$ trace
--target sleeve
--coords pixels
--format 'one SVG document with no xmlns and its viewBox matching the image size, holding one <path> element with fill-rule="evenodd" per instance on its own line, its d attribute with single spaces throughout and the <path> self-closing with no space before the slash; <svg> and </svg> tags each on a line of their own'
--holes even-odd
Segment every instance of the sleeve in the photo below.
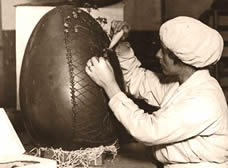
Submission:
<svg viewBox="0 0 228 168">
<path fill-rule="evenodd" d="M 126 92 L 127 92 L 137 98 L 143 99 L 148 103 L 155 106 L 159 106 L 164 96 L 169 89 L 170 84 L 162 84 L 160 81 L 159 74 L 157 74 L 151 71 L 141 67 L 141 64 L 139 60 L 138 60 L 129 44 L 125 44 L 128 46 L 128 52 L 125 51 L 124 54 L 118 54 L 118 48 L 116 53 L 117 53 L 121 68 L 123 73 L 126 90 Z"/>
<path fill-rule="evenodd" d="M 130 99 L 122 92 L 121 92 L 116 95 L 110 100 L 109 105 L 112 110 L 117 118 L 125 127 L 130 133 L 133 137 L 147 145 L 167 144 L 185 140 L 200 134 L 201 135 L 209 135 L 214 133 L 219 124 L 218 124 L 221 119 L 221 116 L 214 112 L 218 110 L 213 104 L 213 100 L 205 102 L 204 99 L 192 98 L 184 100 L 169 107 L 161 109 L 152 114 L 147 114 L 141 109 Z"/>
</svg>

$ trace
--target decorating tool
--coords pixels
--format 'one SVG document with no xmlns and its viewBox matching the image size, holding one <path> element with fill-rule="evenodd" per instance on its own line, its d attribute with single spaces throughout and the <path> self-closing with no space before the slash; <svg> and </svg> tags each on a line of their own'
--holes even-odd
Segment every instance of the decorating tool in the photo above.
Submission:
<svg viewBox="0 0 228 168">
<path fill-rule="evenodd" d="M 112 49 L 119 41 L 122 37 L 124 33 L 124 32 L 125 31 L 121 30 L 115 34 L 111 40 L 110 44 L 108 48 L 108 49 Z"/>
<path fill-rule="evenodd" d="M 115 34 L 114 35 L 112 39 L 111 40 L 110 44 L 108 48 L 103 49 L 103 55 L 105 58 L 109 57 L 109 56 L 114 54 L 114 51 L 112 49 L 119 41 L 122 37 L 124 33 L 124 32 L 125 31 L 121 30 Z"/>
</svg>

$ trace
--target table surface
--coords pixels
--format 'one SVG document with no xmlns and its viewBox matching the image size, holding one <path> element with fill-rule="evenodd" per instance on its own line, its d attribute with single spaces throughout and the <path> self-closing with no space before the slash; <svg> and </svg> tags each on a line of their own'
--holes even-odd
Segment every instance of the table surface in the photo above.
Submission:
<svg viewBox="0 0 228 168">
<path fill-rule="evenodd" d="M 157 168 L 157 166 L 156 165 L 152 163 L 152 161 L 146 154 L 146 150 L 145 146 L 139 143 L 130 143 L 132 144 L 128 144 L 122 147 L 121 148 L 120 152 L 114 160 L 108 159 L 104 159 L 104 164 L 103 162 L 102 168 Z"/>
<path fill-rule="evenodd" d="M 104 158 L 102 166 L 98 166 L 95 168 L 158 168 L 153 162 L 152 158 L 150 158 L 147 151 L 148 147 L 147 149 L 143 144 L 135 142 L 131 142 L 124 145 L 121 145 L 117 156 L 113 160 L 112 156 Z M 22 133 L 18 135 L 25 146 L 25 147 L 29 152 L 32 148 L 32 146 L 30 146 L 30 140 L 28 136 L 25 132 Z"/>
</svg>

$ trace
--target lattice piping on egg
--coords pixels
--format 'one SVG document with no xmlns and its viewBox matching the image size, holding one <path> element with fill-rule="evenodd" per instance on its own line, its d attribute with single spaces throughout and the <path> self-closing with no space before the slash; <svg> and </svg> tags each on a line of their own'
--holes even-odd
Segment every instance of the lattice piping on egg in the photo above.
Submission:
<svg viewBox="0 0 228 168">
<path fill-rule="evenodd" d="M 70 94 L 71 99 L 73 116 L 72 138 L 73 140 L 76 136 L 74 135 L 77 133 L 76 128 L 77 113 L 78 107 L 79 105 L 77 101 L 78 93 L 81 94 L 80 91 L 80 89 L 77 89 L 76 85 L 78 81 L 76 79 L 77 73 L 76 75 L 75 70 L 74 59 L 72 54 L 73 52 L 71 48 L 70 48 L 68 44 L 70 43 L 70 32 L 77 33 L 79 32 L 77 31 L 84 30 L 89 32 L 92 31 L 92 30 L 80 25 L 74 25 L 72 26 L 70 21 L 71 21 L 72 17 L 74 19 L 78 19 L 81 12 L 82 12 L 81 9 L 74 8 L 75 11 L 72 11 L 71 15 L 65 16 L 63 12 L 60 8 L 60 13 L 61 13 L 64 19 L 63 18 L 64 34 L 64 41 L 66 49 L 66 57 L 69 70 L 70 82 Z M 104 121 L 104 122 L 109 118 L 109 114 L 107 112 L 107 116 L 105 116 Z M 88 24 L 86 20 L 83 22 Z M 79 19 L 84 19 L 83 17 Z"/>
<path fill-rule="evenodd" d="M 73 120 L 72 135 L 73 139 L 75 137 L 76 127 L 75 122 L 76 124 L 77 107 L 76 96 L 77 88 L 75 86 L 75 79 L 74 70 L 73 59 L 72 52 L 69 46 L 68 47 L 69 39 L 68 41 L 69 36 L 69 32 L 68 27 L 69 26 L 67 22 L 70 16 L 64 17 L 66 16 L 63 16 L 64 20 L 64 33 L 65 41 L 64 41 L 66 49 L 66 55 L 67 63 L 69 68 L 70 84 L 71 103 L 72 103 Z M 71 14 L 74 16 L 72 17 L 77 18 L 76 12 Z M 62 12 L 60 9 L 60 13 L 62 14 Z M 75 32 L 77 32 L 76 30 Z"/>
</svg>

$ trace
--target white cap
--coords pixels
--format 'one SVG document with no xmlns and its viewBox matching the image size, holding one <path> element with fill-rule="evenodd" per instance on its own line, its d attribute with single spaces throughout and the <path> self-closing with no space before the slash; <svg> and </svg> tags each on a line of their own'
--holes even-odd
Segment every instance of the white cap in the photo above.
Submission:
<svg viewBox="0 0 228 168">
<path fill-rule="evenodd" d="M 166 22 L 161 26 L 160 31 L 160 39 L 164 45 L 178 57 L 181 61 L 185 63 L 193 66 L 199 68 L 205 67 L 209 65 L 214 64 L 220 59 L 223 51 L 224 41 L 220 34 L 215 30 L 196 19 L 189 17 L 184 16 L 180 16 Z"/>
</svg>

